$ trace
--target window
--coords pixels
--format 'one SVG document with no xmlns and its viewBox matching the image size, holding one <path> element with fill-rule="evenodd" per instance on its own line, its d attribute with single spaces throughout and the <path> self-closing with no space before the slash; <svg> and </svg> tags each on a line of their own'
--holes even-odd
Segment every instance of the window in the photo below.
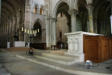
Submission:
<svg viewBox="0 0 112 75">
<path fill-rule="evenodd" d="M 35 4 L 34 10 L 34 14 L 37 14 L 38 8 L 37 4 L 36 6 Z"/>
</svg>

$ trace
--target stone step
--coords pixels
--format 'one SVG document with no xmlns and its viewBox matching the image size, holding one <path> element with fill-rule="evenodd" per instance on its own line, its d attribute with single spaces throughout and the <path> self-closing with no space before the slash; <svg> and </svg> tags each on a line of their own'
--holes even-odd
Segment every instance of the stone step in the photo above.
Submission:
<svg viewBox="0 0 112 75">
<path fill-rule="evenodd" d="M 9 51 L 25 51 L 29 50 L 29 48 L 23 47 L 13 47 L 6 49 Z"/>
<path fill-rule="evenodd" d="M 38 51 L 40 52 L 36 51 L 38 52 L 35 52 L 34 58 L 35 56 L 38 60 L 38 58 L 48 61 L 60 64 L 67 65 L 71 65 L 78 62 L 75 60 L 78 60 L 78 57 L 73 56 L 65 55 L 56 54 L 48 52 L 44 52 Z"/>
<path fill-rule="evenodd" d="M 42 53 L 42 57 L 43 56 L 50 58 L 63 60 L 70 60 L 68 61 L 73 60 L 77 57 L 65 55 L 61 55 L 49 53 Z"/>
<path fill-rule="evenodd" d="M 52 58 L 56 59 L 54 58 L 63 59 L 67 59 L 65 60 L 69 59 L 67 60 L 72 60 L 76 58 L 75 56 L 71 56 L 66 54 L 66 51 L 63 55 L 59 53 L 53 53 L 50 51 L 45 51 L 47 52 L 43 51 L 36 51 L 35 54 L 38 55 L 44 56 L 47 57 Z"/>
<path fill-rule="evenodd" d="M 97 72 L 100 70 L 96 71 L 93 71 L 93 69 L 91 70 L 87 69 L 85 70 L 84 68 L 80 69 L 78 67 L 80 66 L 76 66 L 72 65 L 71 66 L 65 65 L 57 64 L 54 62 L 55 63 L 48 61 L 44 60 L 39 58 L 38 59 L 33 57 L 34 56 L 29 56 L 21 55 L 23 56 L 19 55 L 16 55 L 16 57 L 21 59 L 24 60 L 37 64 L 41 65 L 52 68 L 57 70 L 66 72 L 70 73 L 74 75 L 112 75 L 110 71 L 110 73 L 105 71 L 103 72 Z M 83 66 L 83 65 L 82 64 L 82 66 Z M 99 69 L 99 68 L 98 67 L 98 69 Z"/>
<path fill-rule="evenodd" d="M 34 57 L 38 58 L 36 59 L 41 59 L 55 63 L 66 65 L 71 65 L 77 63 L 76 60 L 77 58 L 72 60 L 70 59 L 62 59 L 58 58 L 54 57 L 56 58 L 52 57 L 48 57 L 36 55 Z"/>
</svg>

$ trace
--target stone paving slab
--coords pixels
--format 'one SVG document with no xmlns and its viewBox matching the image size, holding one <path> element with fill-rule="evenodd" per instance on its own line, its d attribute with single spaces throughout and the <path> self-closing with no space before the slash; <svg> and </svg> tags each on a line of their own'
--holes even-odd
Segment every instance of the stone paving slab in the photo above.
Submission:
<svg viewBox="0 0 112 75">
<path fill-rule="evenodd" d="M 7 72 L 5 68 L 2 67 L 4 66 L 0 64 L 0 75 L 12 75 L 8 72 Z"/>
</svg>

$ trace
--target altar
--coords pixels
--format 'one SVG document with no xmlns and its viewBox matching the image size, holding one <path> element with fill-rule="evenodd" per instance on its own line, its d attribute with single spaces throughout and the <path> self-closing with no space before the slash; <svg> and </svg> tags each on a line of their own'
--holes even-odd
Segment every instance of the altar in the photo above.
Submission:
<svg viewBox="0 0 112 75">
<path fill-rule="evenodd" d="M 25 41 L 15 41 L 14 43 L 14 47 L 25 47 Z"/>
<path fill-rule="evenodd" d="M 98 34 L 92 33 L 91 33 L 79 31 L 79 32 L 68 33 L 64 34 L 67 36 L 68 40 L 68 52 L 65 54 L 69 55 L 76 56 L 76 62 L 84 62 L 85 58 L 84 57 L 84 49 L 83 51 L 84 47 L 84 43 L 83 45 L 84 40 L 83 36 L 85 35 L 98 36 L 103 36 Z"/>
</svg>

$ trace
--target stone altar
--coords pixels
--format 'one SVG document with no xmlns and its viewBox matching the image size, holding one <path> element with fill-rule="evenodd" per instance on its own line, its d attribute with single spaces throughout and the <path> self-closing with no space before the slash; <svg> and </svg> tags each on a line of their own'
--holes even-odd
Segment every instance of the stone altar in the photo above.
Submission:
<svg viewBox="0 0 112 75">
<path fill-rule="evenodd" d="M 89 35 L 96 36 L 100 34 L 91 33 L 79 31 L 79 32 L 66 33 L 65 35 L 67 36 L 68 42 L 68 52 L 65 54 L 69 55 L 76 56 L 77 60 L 76 58 L 76 62 L 84 62 L 84 58 L 83 45 L 83 35 Z"/>
<path fill-rule="evenodd" d="M 25 47 L 25 41 L 15 41 L 14 43 L 14 47 Z"/>
</svg>

